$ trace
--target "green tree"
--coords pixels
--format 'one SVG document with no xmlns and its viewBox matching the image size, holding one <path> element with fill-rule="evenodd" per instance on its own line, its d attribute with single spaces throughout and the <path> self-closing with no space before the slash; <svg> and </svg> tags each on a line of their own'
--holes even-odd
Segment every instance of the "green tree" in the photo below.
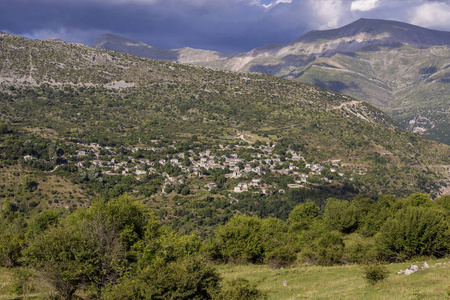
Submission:
<svg viewBox="0 0 450 300">
<path fill-rule="evenodd" d="M 209 243 L 209 254 L 215 259 L 225 262 L 245 262 L 245 261 L 254 263 L 261 262 L 264 258 L 264 253 L 262 237 L 260 230 L 262 222 L 259 218 L 245 215 L 239 215 L 234 217 L 224 225 L 218 228 L 215 233 L 215 238 Z"/>
<path fill-rule="evenodd" d="M 290 227 L 290 231 L 296 231 L 301 230 L 308 229 L 312 222 L 318 217 L 319 209 L 313 202 L 306 202 L 308 203 L 303 203 L 296 206 L 294 208 L 289 215 L 288 222 Z"/>
<path fill-rule="evenodd" d="M 401 210 L 384 224 L 376 238 L 378 252 L 381 258 L 391 261 L 402 261 L 406 259 L 410 259 L 416 256 L 432 256 L 441 257 L 449 252 L 450 244 L 450 232 L 448 220 L 442 211 L 426 207 L 413 207 L 409 206 Z"/>
<path fill-rule="evenodd" d="M 75 229 L 59 226 L 57 226 L 35 237 L 25 251 L 25 257 L 27 262 L 42 273 L 45 278 L 55 289 L 61 299 L 71 299 L 73 295 L 76 291 L 84 282 L 88 282 L 95 274 L 98 261 L 97 246 L 87 235 Z"/>
<path fill-rule="evenodd" d="M 318 247 L 318 264 L 324 266 L 329 266 L 340 263 L 343 255 L 344 249 L 344 244 L 343 240 L 339 234 L 335 232 L 325 232 L 319 239 L 317 243 Z"/>
<path fill-rule="evenodd" d="M 407 204 L 408 205 L 415 206 L 430 207 L 434 206 L 434 204 L 430 199 L 428 195 L 429 194 L 421 193 L 414 193 L 405 199 L 405 201 Z"/>
<path fill-rule="evenodd" d="M 14 267 L 19 265 L 19 261 L 21 257 L 21 252 L 24 246 L 25 242 L 25 238 L 23 234 L 19 232 L 2 232 L 0 235 L 0 265 L 4 267 Z"/>
<path fill-rule="evenodd" d="M 187 258 L 167 263 L 162 260 L 156 260 L 133 276 L 126 278 L 119 284 L 111 287 L 110 291 L 103 295 L 103 299 L 114 300 L 127 300 L 150 299 L 160 300 L 171 299 L 214 299 L 213 297 L 220 289 L 219 285 L 220 279 L 219 275 L 213 267 L 202 260 L 194 257 L 187 257 Z"/>
<path fill-rule="evenodd" d="M 59 220 L 59 217 L 57 212 L 53 210 L 46 210 L 41 213 L 32 219 L 28 226 L 27 231 L 27 233 L 28 237 L 32 237 L 43 232 L 48 228 L 51 226 L 58 224 Z"/>
<path fill-rule="evenodd" d="M 331 198 L 327 202 L 325 206 L 324 219 L 325 223 L 333 230 L 337 230 L 343 233 L 350 233 L 355 231 L 358 227 L 358 218 L 357 211 L 355 205 L 346 200 L 339 200 Z"/>
<path fill-rule="evenodd" d="M 197 236 L 193 234 L 187 235 L 181 235 L 166 227 L 164 227 L 155 235 L 150 236 L 145 241 L 146 246 L 144 248 L 142 257 L 139 263 L 141 266 L 145 266 L 158 259 L 167 263 L 181 259 L 190 256 L 195 255 L 199 252 L 201 244 L 201 239 Z"/>
</svg>

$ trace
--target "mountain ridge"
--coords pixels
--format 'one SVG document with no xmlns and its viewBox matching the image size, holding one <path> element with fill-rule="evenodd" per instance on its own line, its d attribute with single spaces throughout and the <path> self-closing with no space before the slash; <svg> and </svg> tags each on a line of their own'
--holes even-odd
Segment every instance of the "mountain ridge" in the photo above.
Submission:
<svg viewBox="0 0 450 300">
<path fill-rule="evenodd" d="M 450 144 L 450 126 L 447 121 L 450 117 L 450 109 L 448 103 L 450 88 L 446 83 L 450 81 L 450 32 L 432 30 L 401 22 L 373 19 L 360 19 L 350 24 L 336 29 L 309 32 L 289 43 L 271 44 L 256 48 L 248 52 L 227 54 L 206 50 L 186 48 L 169 50 L 172 56 L 159 56 L 160 59 L 223 70 L 263 73 L 315 85 L 338 92 L 348 94 L 371 104 L 387 113 L 405 129 L 426 135 L 433 139 Z M 150 55 L 139 54 L 126 48 L 110 47 L 105 48 L 148 58 L 159 58 L 151 47 L 146 50 Z"/>
</svg>

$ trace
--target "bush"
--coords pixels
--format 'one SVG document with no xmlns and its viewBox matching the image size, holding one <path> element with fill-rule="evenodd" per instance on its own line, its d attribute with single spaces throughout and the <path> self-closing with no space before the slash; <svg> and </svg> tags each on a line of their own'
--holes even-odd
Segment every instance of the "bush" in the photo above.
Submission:
<svg viewBox="0 0 450 300">
<path fill-rule="evenodd" d="M 161 260 L 156 261 L 142 270 L 137 275 L 125 279 L 119 284 L 112 287 L 102 295 L 104 299 L 112 300 L 116 299 L 120 300 L 151 299 L 213 299 L 213 294 L 219 290 L 219 285 L 220 277 L 214 268 L 200 259 L 191 257 L 186 259 L 167 263 Z"/>
<path fill-rule="evenodd" d="M 337 230 L 343 233 L 351 233 L 358 229 L 358 213 L 355 205 L 350 203 L 349 201 L 330 198 L 325 206 L 324 219 L 325 222 L 331 230 Z"/>
<path fill-rule="evenodd" d="M 30 293 L 34 292 L 36 291 L 36 287 L 34 284 L 35 276 L 29 269 L 23 268 L 15 268 L 13 278 L 14 278 L 14 282 L 11 293 L 22 296 L 24 299 L 28 299 Z"/>
<path fill-rule="evenodd" d="M 374 285 L 381 281 L 386 279 L 388 277 L 389 273 L 385 266 L 377 264 L 371 264 L 373 265 L 368 265 L 364 266 L 364 275 L 363 277 L 369 284 Z"/>
<path fill-rule="evenodd" d="M 288 246 L 280 246 L 267 254 L 265 261 L 270 267 L 275 268 L 287 267 L 291 265 L 295 262 L 296 258 L 296 253 L 292 247 Z"/>
<path fill-rule="evenodd" d="M 441 257 L 448 253 L 450 245 L 450 229 L 448 221 L 445 215 L 439 210 L 426 207 L 413 207 L 409 206 L 401 210 L 384 224 L 376 238 L 377 248 L 381 258 L 391 261 L 400 261 L 412 258 L 416 256 L 432 256 Z"/>
<path fill-rule="evenodd" d="M 25 258 L 28 263 L 42 273 L 45 280 L 53 286 L 61 298 L 70 299 L 75 292 L 84 282 L 88 282 L 90 278 L 95 277 L 96 270 L 98 260 L 96 256 L 97 252 L 96 246 L 94 242 L 88 239 L 86 235 L 76 231 L 62 227 L 55 227 L 35 237 L 31 242 L 28 248 L 25 249 Z"/>
<path fill-rule="evenodd" d="M 208 245 L 208 251 L 213 259 L 220 260 L 224 262 L 248 262 L 255 263 L 262 262 L 264 257 L 264 252 L 261 231 L 260 233 L 262 222 L 260 218 L 243 215 L 239 215 L 234 217 L 224 225 L 218 228 L 215 239 Z"/>
<path fill-rule="evenodd" d="M 358 234 L 353 234 L 346 237 L 344 255 L 342 260 L 346 263 L 356 263 L 360 264 L 365 263 L 376 261 L 377 257 L 377 253 L 375 247 L 375 242 L 373 238 L 365 238 Z"/>
<path fill-rule="evenodd" d="M 7 267 L 14 267 L 18 265 L 21 257 L 21 253 L 23 246 L 25 242 L 23 235 L 18 233 L 0 233 L 0 266 Z"/>
<path fill-rule="evenodd" d="M 334 232 L 328 232 L 324 233 L 318 241 L 318 264 L 322 266 L 330 266 L 341 263 L 344 249 L 344 245 L 343 240 L 340 235 Z"/>
<path fill-rule="evenodd" d="M 227 281 L 223 289 L 220 294 L 214 297 L 215 299 L 226 300 L 242 300 L 240 299 L 250 300 L 267 299 L 267 294 L 255 288 L 257 286 L 242 278 L 238 278 L 236 279 Z"/>
<path fill-rule="evenodd" d="M 308 247 L 302 249 L 299 255 L 301 261 L 309 265 L 315 265 L 319 259 L 319 257 L 315 250 L 309 247 Z"/>
</svg>

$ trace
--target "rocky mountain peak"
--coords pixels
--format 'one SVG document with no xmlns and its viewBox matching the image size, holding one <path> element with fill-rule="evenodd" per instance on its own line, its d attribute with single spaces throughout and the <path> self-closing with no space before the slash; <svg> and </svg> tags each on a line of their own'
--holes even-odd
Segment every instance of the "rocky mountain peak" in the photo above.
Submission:
<svg viewBox="0 0 450 300">
<path fill-rule="evenodd" d="M 426 48 L 434 46 L 446 45 L 450 45 L 450 32 L 441 31 L 428 29 L 413 25 L 397 21 L 373 19 L 366 19 L 362 18 L 343 27 L 335 29 L 318 31 L 312 31 L 291 42 L 294 43 L 309 43 L 318 42 L 322 40 L 332 40 L 362 36 L 368 41 L 373 41 L 377 44 L 382 45 L 409 45 L 417 47 Z"/>
</svg>

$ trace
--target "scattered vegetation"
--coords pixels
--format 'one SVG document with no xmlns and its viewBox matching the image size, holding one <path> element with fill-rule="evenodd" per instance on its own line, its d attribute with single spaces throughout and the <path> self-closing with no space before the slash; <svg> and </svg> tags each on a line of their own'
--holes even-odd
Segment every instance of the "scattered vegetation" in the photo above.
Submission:
<svg viewBox="0 0 450 300">
<path fill-rule="evenodd" d="M 235 299 L 239 298 L 264 299 L 267 295 L 255 281 L 235 278 L 222 279 L 215 264 L 268 265 L 278 270 L 297 265 L 330 266 L 372 262 L 399 262 L 418 257 L 446 257 L 450 244 L 448 197 L 438 195 L 444 186 L 450 148 L 400 130 L 379 111 L 347 97 L 309 86 L 264 75 L 221 72 L 163 62 L 151 61 L 59 42 L 34 41 L 15 37 L 2 37 L 1 76 L 9 75 L 0 85 L 0 180 L 0 266 L 17 271 L 13 294 L 41 293 L 46 297 L 100 299 Z M 117 81 L 126 87 L 115 88 Z"/>
</svg>

